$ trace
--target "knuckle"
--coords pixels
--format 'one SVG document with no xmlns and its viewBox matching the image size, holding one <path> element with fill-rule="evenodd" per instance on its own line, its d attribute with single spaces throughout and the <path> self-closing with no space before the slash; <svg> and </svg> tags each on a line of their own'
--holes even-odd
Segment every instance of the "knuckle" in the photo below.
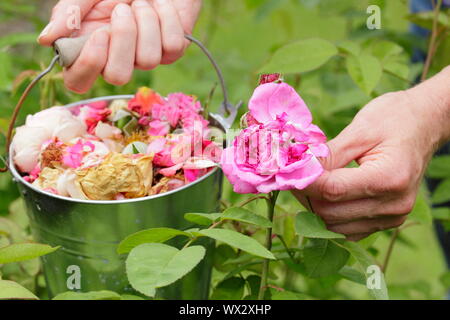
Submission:
<svg viewBox="0 0 450 320">
<path fill-rule="evenodd" d="M 395 193 L 400 193 L 404 192 L 408 189 L 410 181 L 410 176 L 404 171 L 396 173 L 394 178 L 393 179 L 392 177 L 387 190 Z"/>
<path fill-rule="evenodd" d="M 164 50 L 166 54 L 173 55 L 181 55 L 184 49 L 184 39 L 178 36 L 172 36 L 167 39 L 164 44 Z"/>
<path fill-rule="evenodd" d="M 161 61 L 161 57 L 160 56 L 158 57 L 154 56 L 156 57 L 150 57 L 142 58 L 138 57 L 136 63 L 137 67 L 142 70 L 151 70 L 155 68 L 159 65 Z"/>
<path fill-rule="evenodd" d="M 401 202 L 398 209 L 397 213 L 402 215 L 405 214 L 405 215 L 410 213 L 413 209 L 415 204 L 415 197 L 414 197 L 409 196 L 404 199 Z"/>
<path fill-rule="evenodd" d="M 103 75 L 105 81 L 113 85 L 121 86 L 127 84 L 130 80 L 131 78 L 132 77 L 123 73 L 117 72 L 108 72 Z"/>
<path fill-rule="evenodd" d="M 89 90 L 85 86 L 76 81 L 70 80 L 72 79 L 66 79 L 65 77 L 64 81 L 65 87 L 71 91 L 76 93 L 81 94 L 85 93 Z"/>
<path fill-rule="evenodd" d="M 335 179 L 333 179 L 327 178 L 324 182 L 320 187 L 320 192 L 325 200 L 331 202 L 335 202 L 340 200 L 345 194 L 345 189 L 342 183 L 341 183 Z"/>
<path fill-rule="evenodd" d="M 95 55 L 91 54 L 87 54 L 80 57 L 77 61 L 77 65 L 81 68 L 89 70 L 97 70 L 100 65 L 100 63 Z"/>
</svg>

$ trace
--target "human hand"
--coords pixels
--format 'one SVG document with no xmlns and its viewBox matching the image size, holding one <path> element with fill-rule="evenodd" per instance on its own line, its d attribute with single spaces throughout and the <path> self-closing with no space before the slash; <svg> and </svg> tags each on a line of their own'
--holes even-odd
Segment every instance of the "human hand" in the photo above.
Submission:
<svg viewBox="0 0 450 320">
<path fill-rule="evenodd" d="M 41 34 L 38 40 L 40 44 L 50 46 L 58 39 L 62 37 L 77 37 L 87 34 L 91 34 L 79 57 L 71 67 L 64 70 L 64 81 L 67 88 L 78 93 L 84 93 L 90 89 L 101 73 L 108 83 L 116 85 L 124 85 L 130 81 L 134 68 L 149 70 L 154 68 L 160 64 L 171 64 L 180 58 L 189 44 L 183 35 L 192 33 L 196 21 L 201 7 L 201 0 L 60 0 L 53 10 L 50 22 Z M 76 31 L 67 22 L 73 20 L 73 11 L 69 8 L 80 8 L 80 28 Z"/>
<path fill-rule="evenodd" d="M 450 110 L 449 69 L 434 78 L 412 89 L 404 91 L 386 94 L 372 101 L 359 112 L 350 125 L 343 130 L 337 137 L 329 142 L 330 156 L 322 160 L 325 171 L 319 179 L 305 190 L 294 191 L 294 195 L 308 208 L 307 196 L 310 199 L 313 211 L 323 219 L 330 230 L 347 235 L 348 240 L 359 240 L 374 232 L 399 226 L 406 220 L 406 216 L 413 208 L 420 183 L 427 165 L 438 145 L 448 138 L 448 125 Z M 360 165 L 356 168 L 345 168 L 353 159 Z"/>
</svg>

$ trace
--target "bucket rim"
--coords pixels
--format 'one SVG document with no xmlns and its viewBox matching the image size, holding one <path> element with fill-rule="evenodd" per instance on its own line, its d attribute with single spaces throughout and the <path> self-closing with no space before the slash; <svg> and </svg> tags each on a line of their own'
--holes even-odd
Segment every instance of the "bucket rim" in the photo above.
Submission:
<svg viewBox="0 0 450 320">
<path fill-rule="evenodd" d="M 70 202 L 86 204 L 106 204 L 110 205 L 119 204 L 123 204 L 139 202 L 154 199 L 161 198 L 187 189 L 199 183 L 218 172 L 221 168 L 216 167 L 212 170 L 200 178 L 181 187 L 170 191 L 159 194 L 149 196 L 130 199 L 116 200 L 88 200 L 72 198 L 54 194 L 38 188 L 25 180 L 23 178 L 17 171 L 13 160 L 14 156 L 13 147 L 13 143 L 11 143 L 9 153 L 9 168 L 15 181 L 36 192 L 53 198 Z M 82 100 L 62 106 L 68 108 L 99 101 L 123 99 L 130 99 L 134 97 L 134 95 L 112 95 L 106 96 Z M 221 127 L 224 131 L 225 128 Z"/>
</svg>

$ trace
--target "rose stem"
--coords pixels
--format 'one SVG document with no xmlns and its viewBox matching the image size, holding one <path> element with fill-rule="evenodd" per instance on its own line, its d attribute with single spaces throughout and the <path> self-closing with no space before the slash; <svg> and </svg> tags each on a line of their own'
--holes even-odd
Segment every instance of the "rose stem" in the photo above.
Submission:
<svg viewBox="0 0 450 320">
<path fill-rule="evenodd" d="M 264 294 L 267 286 L 268 273 L 269 269 L 269 264 L 270 260 L 266 258 L 263 262 L 260 287 L 258 295 L 258 300 L 262 300 L 264 298 Z M 279 191 L 274 191 L 270 193 L 269 198 L 267 202 L 268 208 L 268 218 L 272 223 L 274 216 L 275 206 Z M 266 249 L 270 251 L 272 247 L 272 227 L 266 229 L 266 238 L 265 245 Z"/>
</svg>

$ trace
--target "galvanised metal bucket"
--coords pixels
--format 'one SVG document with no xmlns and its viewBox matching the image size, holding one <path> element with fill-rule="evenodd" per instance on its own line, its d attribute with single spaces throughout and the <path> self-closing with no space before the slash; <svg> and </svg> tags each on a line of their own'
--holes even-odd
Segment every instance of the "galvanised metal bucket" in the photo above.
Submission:
<svg viewBox="0 0 450 320">
<path fill-rule="evenodd" d="M 163 194 L 134 199 L 111 201 L 97 201 L 81 200 L 59 196 L 38 189 L 23 179 L 15 168 L 13 161 L 14 154 L 11 147 L 10 152 L 9 168 L 25 200 L 32 231 L 36 241 L 54 246 L 62 246 L 59 250 L 42 258 L 44 272 L 50 297 L 69 290 L 70 278 L 74 270 L 79 270 L 81 275 L 79 292 L 110 290 L 121 293 L 133 293 L 125 273 L 125 256 L 119 256 L 116 251 L 118 243 L 130 234 L 147 228 L 164 227 L 187 229 L 194 226 L 182 217 L 188 212 L 214 212 L 218 210 L 221 196 L 222 174 L 218 167 L 193 183 Z M 214 247 L 214 242 L 205 240 L 204 244 L 207 248 L 207 257 L 188 275 L 170 286 L 160 289 L 156 297 L 168 299 L 207 299 L 212 268 L 212 254 Z M 133 96 L 111 96 L 76 102 L 65 107 L 72 107 L 100 100 L 129 99 Z M 217 114 L 212 114 L 210 118 L 213 124 L 224 130 L 228 129 L 227 120 L 232 123 L 232 119 L 225 119 Z M 230 117 L 234 119 L 235 112 Z"/>
<path fill-rule="evenodd" d="M 13 161 L 14 155 L 10 145 L 8 168 L 1 168 L 1 173 L 10 170 L 25 200 L 32 230 L 36 241 L 54 246 L 62 246 L 59 250 L 42 258 L 49 298 L 73 288 L 82 292 L 104 290 L 109 290 L 121 293 L 133 293 L 125 273 L 125 256 L 119 256 L 116 252 L 118 243 L 130 234 L 145 229 L 159 227 L 168 227 L 180 229 L 187 229 L 194 226 L 182 218 L 186 212 L 213 212 L 219 209 L 221 192 L 222 176 L 220 169 L 216 168 L 193 183 L 167 193 L 142 198 L 113 201 L 92 201 L 61 197 L 36 188 L 22 178 L 15 168 Z M 212 268 L 213 241 L 204 239 L 203 245 L 207 246 L 207 256 L 194 270 L 182 279 L 171 285 L 157 291 L 157 298 L 174 299 L 207 299 Z M 7 136 L 7 147 L 10 143 L 14 124 L 20 109 L 29 92 L 41 78 L 51 71 L 57 62 L 62 66 L 70 66 L 79 54 L 87 37 L 81 38 L 66 38 L 57 40 L 55 44 L 56 54 L 48 68 L 38 75 L 26 88 L 14 110 Z M 234 106 L 229 103 L 225 83 L 220 69 L 209 52 L 201 42 L 189 35 L 185 35 L 187 39 L 199 46 L 209 59 L 218 75 L 224 99 L 218 114 L 209 113 L 211 123 L 225 131 L 230 128 L 236 116 L 240 103 Z M 131 99 L 131 95 L 94 98 L 65 106 L 70 107 L 102 100 Z M 71 280 L 74 273 L 80 271 L 79 288 L 75 288 Z M 181 245 L 176 238 L 171 241 L 174 246 Z M 224 113 L 229 113 L 226 119 Z"/>
</svg>

